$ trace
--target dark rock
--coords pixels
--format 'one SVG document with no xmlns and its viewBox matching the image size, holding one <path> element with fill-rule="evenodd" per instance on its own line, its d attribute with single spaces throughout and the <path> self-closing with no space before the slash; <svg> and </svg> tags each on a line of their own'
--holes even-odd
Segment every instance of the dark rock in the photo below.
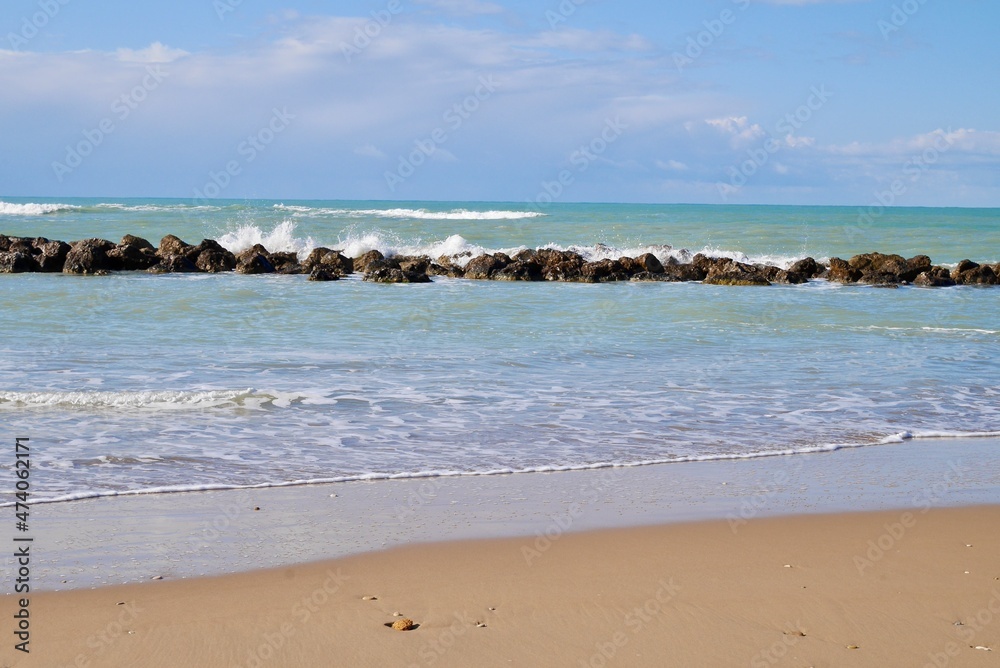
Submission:
<svg viewBox="0 0 1000 668">
<path fill-rule="evenodd" d="M 393 258 L 396 264 L 405 272 L 427 273 L 431 264 L 430 258 L 426 256 L 398 256 Z"/>
<path fill-rule="evenodd" d="M 803 276 L 808 279 L 816 277 L 823 273 L 824 267 L 811 257 L 806 257 L 794 263 L 787 271 Z"/>
<path fill-rule="evenodd" d="M 493 280 L 504 281 L 542 281 L 542 271 L 540 266 L 532 261 L 527 261 L 515 260 L 510 264 L 495 272 L 492 276 Z"/>
<path fill-rule="evenodd" d="M 12 238 L 5 235 L 0 234 L 0 252 L 7 252 L 12 242 Z"/>
<path fill-rule="evenodd" d="M 279 253 L 272 253 L 267 256 L 276 273 L 285 274 L 298 274 L 303 272 L 302 268 L 298 261 L 297 253 L 291 252 L 281 252 Z"/>
<path fill-rule="evenodd" d="M 907 272 L 905 279 L 909 282 L 913 282 L 918 275 L 932 269 L 933 265 L 931 258 L 925 255 L 918 255 L 907 260 Z"/>
<path fill-rule="evenodd" d="M 582 282 L 607 282 L 626 281 L 630 279 L 633 272 L 627 271 L 621 260 L 604 259 L 599 261 L 586 263 L 581 267 L 579 280 Z"/>
<path fill-rule="evenodd" d="M 353 259 L 353 267 L 354 271 L 367 273 L 369 270 L 369 265 L 374 262 L 383 261 L 385 258 L 383 254 L 376 250 L 372 250 L 365 253 L 359 257 Z"/>
<path fill-rule="evenodd" d="M 707 272 L 693 264 L 669 264 L 664 267 L 664 274 L 667 280 L 677 282 L 702 281 L 707 277 Z"/>
<path fill-rule="evenodd" d="M 531 249 L 525 249 L 518 252 L 511 260 L 522 262 L 528 262 L 532 261 L 537 257 L 538 251 Z"/>
<path fill-rule="evenodd" d="M 718 285 L 743 286 L 768 286 L 772 284 L 757 267 L 732 260 L 726 260 L 721 263 L 717 262 L 709 271 L 703 282 L 707 284 Z"/>
<path fill-rule="evenodd" d="M 855 283 L 862 277 L 862 271 L 853 267 L 846 261 L 840 258 L 834 257 L 830 259 L 829 269 L 826 273 L 826 277 L 831 281 L 845 283 Z"/>
<path fill-rule="evenodd" d="M 171 255 L 161 259 L 159 263 L 148 269 L 149 273 L 159 274 L 174 273 L 195 273 L 199 271 L 198 267 L 189 259 L 183 255 Z"/>
<path fill-rule="evenodd" d="M 108 240 L 90 238 L 72 244 L 65 261 L 63 268 L 63 273 L 87 275 L 105 275 L 113 268 L 113 262 L 108 256 L 108 252 L 116 246 Z"/>
<path fill-rule="evenodd" d="M 363 280 L 368 282 L 389 283 L 428 283 L 432 280 L 425 274 L 412 271 L 405 271 L 397 267 L 387 266 L 382 266 L 373 269 L 365 274 Z"/>
<path fill-rule="evenodd" d="M 211 273 L 220 273 L 232 271 L 236 268 L 236 260 L 235 255 L 226 249 L 220 251 L 212 250 L 203 250 L 197 257 L 195 261 L 196 267 L 201 271 Z"/>
<path fill-rule="evenodd" d="M 914 258 L 912 265 L 900 255 L 888 255 L 875 252 L 859 255 L 852 257 L 848 263 L 851 269 L 861 274 L 855 281 L 873 285 L 882 285 L 897 284 L 911 281 L 930 266 L 929 258 L 918 256 Z"/>
<path fill-rule="evenodd" d="M 2 251 L 0 254 L 0 273 L 26 273 L 38 271 L 38 266 L 32 255 L 21 252 Z"/>
<path fill-rule="evenodd" d="M 340 280 L 342 274 L 332 267 L 326 267 L 322 265 L 317 265 L 312 269 L 308 279 L 309 281 L 326 282 Z"/>
<path fill-rule="evenodd" d="M 807 276 L 790 270 L 779 270 L 773 277 L 769 279 L 772 283 L 787 284 L 795 285 L 800 284 L 807 283 L 809 279 Z"/>
<path fill-rule="evenodd" d="M 354 272 L 354 262 L 352 259 L 342 255 L 340 251 L 330 249 L 323 247 L 313 249 L 308 257 L 302 264 L 303 270 L 311 272 L 318 267 L 333 271 L 342 275 L 347 275 Z"/>
<path fill-rule="evenodd" d="M 946 269 L 942 267 L 934 267 L 929 271 L 923 272 L 914 279 L 913 284 L 922 287 L 949 287 L 957 284 L 950 276 L 950 272 Z"/>
<path fill-rule="evenodd" d="M 191 246 L 174 235 L 167 235 L 161 239 L 158 249 L 156 254 L 162 258 L 166 258 L 173 255 L 184 255 Z"/>
<path fill-rule="evenodd" d="M 635 258 L 636 261 L 643 271 L 655 274 L 663 273 L 664 269 L 663 265 L 657 257 L 651 253 L 647 253 Z"/>
<path fill-rule="evenodd" d="M 481 280 L 491 278 L 494 273 L 502 269 L 510 263 L 509 258 L 505 255 L 499 253 L 495 255 L 486 254 L 474 258 L 467 263 L 464 269 L 464 278 Z"/>
<path fill-rule="evenodd" d="M 951 278 L 959 285 L 996 285 L 1000 284 L 997 276 L 992 267 L 975 263 L 968 260 L 963 260 L 951 274 Z"/>
<path fill-rule="evenodd" d="M 240 252 L 235 256 L 236 262 L 235 272 L 250 275 L 275 273 L 275 267 L 268 258 L 267 250 L 258 244 L 253 247 Z"/>
<path fill-rule="evenodd" d="M 63 241 L 45 241 L 40 244 L 37 239 L 35 247 L 39 252 L 34 258 L 37 263 L 40 271 L 48 273 L 57 273 L 63 271 L 71 246 Z"/>
<path fill-rule="evenodd" d="M 149 269 L 159 263 L 161 258 L 157 256 L 156 251 L 148 240 L 130 235 L 126 235 L 121 242 L 108 252 L 109 259 L 114 270 L 136 271 Z"/>
</svg>

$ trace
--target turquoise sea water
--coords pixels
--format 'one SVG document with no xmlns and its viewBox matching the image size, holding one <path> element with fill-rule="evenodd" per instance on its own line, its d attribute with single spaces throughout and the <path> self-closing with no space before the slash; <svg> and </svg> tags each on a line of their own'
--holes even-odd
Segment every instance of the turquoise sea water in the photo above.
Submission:
<svg viewBox="0 0 1000 668">
<path fill-rule="evenodd" d="M 36 500 L 112 493 L 394 476 L 471 474 L 796 453 L 942 434 L 1000 433 L 1000 288 L 882 289 L 814 281 L 805 285 L 739 288 L 689 284 L 511 284 L 438 278 L 430 285 L 374 285 L 356 278 L 332 283 L 309 283 L 304 276 L 158 275 L 124 273 L 106 277 L 0 275 L 4 327 L 0 339 L 0 418 L 6 437 L 31 436 Z M 679 206 L 562 204 L 539 209 L 516 203 L 218 202 L 198 206 L 176 200 L 69 199 L 60 201 L 3 197 L 0 202 L 0 234 L 62 238 L 178 235 L 190 243 L 213 237 L 235 250 L 260 241 L 271 250 L 299 251 L 321 244 L 356 255 L 369 249 L 431 255 L 553 245 L 600 258 L 647 251 L 683 259 L 698 251 L 778 264 L 874 251 L 930 255 L 937 264 L 1000 260 L 1000 210 L 894 209 L 866 216 L 856 208 Z"/>
</svg>

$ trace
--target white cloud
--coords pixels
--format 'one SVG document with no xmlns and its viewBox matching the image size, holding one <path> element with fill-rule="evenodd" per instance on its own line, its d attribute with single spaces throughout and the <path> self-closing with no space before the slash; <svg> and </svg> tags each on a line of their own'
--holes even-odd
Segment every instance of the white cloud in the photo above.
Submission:
<svg viewBox="0 0 1000 668">
<path fill-rule="evenodd" d="M 186 56 L 191 55 L 185 50 L 171 48 L 159 42 L 155 42 L 143 49 L 136 50 L 125 48 L 119 48 L 115 53 L 118 60 L 123 62 L 138 63 L 169 63 Z"/>
<path fill-rule="evenodd" d="M 504 11 L 503 7 L 491 2 L 485 2 L 481 0 L 417 0 L 418 4 L 424 5 L 436 8 L 448 13 L 464 16 L 490 14 L 498 14 Z"/>
<path fill-rule="evenodd" d="M 386 157 L 385 153 L 372 144 L 369 143 L 362 146 L 356 147 L 353 151 L 354 154 L 364 157 L 379 159 L 385 158 Z"/>
<path fill-rule="evenodd" d="M 659 159 L 655 161 L 656 166 L 667 171 L 688 171 L 690 168 L 685 163 L 672 159 L 667 161 L 659 160 Z"/>
</svg>

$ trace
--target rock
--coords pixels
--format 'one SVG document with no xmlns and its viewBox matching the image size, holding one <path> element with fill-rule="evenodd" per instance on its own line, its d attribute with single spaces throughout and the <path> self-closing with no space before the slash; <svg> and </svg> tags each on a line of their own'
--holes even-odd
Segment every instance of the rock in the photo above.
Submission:
<svg viewBox="0 0 1000 668">
<path fill-rule="evenodd" d="M 458 258 L 470 255 L 469 252 L 454 256 L 449 256 L 443 255 L 438 258 L 436 263 L 432 263 L 429 273 L 433 275 L 444 275 L 456 278 L 463 278 L 465 274 L 465 268 L 457 263 Z"/>
<path fill-rule="evenodd" d="M 397 620 L 391 624 L 391 628 L 398 631 L 408 631 L 414 629 L 415 625 L 414 621 L 408 618 L 403 618 Z"/>
<path fill-rule="evenodd" d="M 199 271 L 198 267 L 189 259 L 183 255 L 172 255 L 161 259 L 159 263 L 148 269 L 149 273 L 159 274 L 174 273 L 195 273 Z"/>
<path fill-rule="evenodd" d="M 430 268 L 431 262 L 430 258 L 425 256 L 398 256 L 393 258 L 398 267 L 405 272 L 413 272 L 426 274 Z"/>
<path fill-rule="evenodd" d="M 722 262 L 716 262 L 702 282 L 713 285 L 746 286 L 768 286 L 772 284 L 758 267 L 738 262 L 734 260 L 726 260 Z"/>
<path fill-rule="evenodd" d="M 806 257 L 794 263 L 789 267 L 788 271 L 799 275 L 809 279 L 816 277 L 823 273 L 824 267 L 811 257 Z"/>
<path fill-rule="evenodd" d="M 164 258 L 174 255 L 184 255 L 191 246 L 174 235 L 167 235 L 161 239 L 159 246 L 156 253 L 159 257 Z"/>
<path fill-rule="evenodd" d="M 469 279 L 482 280 L 491 278 L 493 274 L 506 266 L 509 262 L 509 257 L 507 263 L 502 260 L 507 256 L 499 257 L 504 254 L 489 255 L 491 254 L 485 254 L 474 258 L 468 262 L 464 268 L 464 277 Z"/>
<path fill-rule="evenodd" d="M 647 253 L 640 256 L 635 259 L 641 270 L 653 274 L 663 273 L 664 269 L 663 265 L 657 257 L 651 253 Z"/>
<path fill-rule="evenodd" d="M 86 275 L 106 275 L 114 266 L 107 253 L 116 246 L 108 240 L 90 238 L 74 243 L 67 254 L 63 269 L 63 273 Z"/>
<path fill-rule="evenodd" d="M 196 267 L 201 271 L 211 273 L 220 273 L 232 271 L 236 268 L 236 260 L 234 254 L 224 248 L 222 251 L 210 250 L 205 250 L 200 253 L 195 261 Z"/>
<path fill-rule="evenodd" d="M 155 249 L 148 240 L 130 235 L 126 235 L 121 242 L 108 252 L 108 256 L 114 270 L 139 271 L 148 269 L 159 263 L 161 258 L 157 256 Z"/>
<path fill-rule="evenodd" d="M 908 282 L 912 282 L 922 273 L 931 270 L 933 266 L 931 258 L 925 255 L 918 255 L 907 260 L 907 274 L 905 278 Z"/>
<path fill-rule="evenodd" d="M 12 242 L 12 238 L 2 234 L 0 234 L 0 252 L 8 252 L 10 246 Z"/>
<path fill-rule="evenodd" d="M 354 261 L 341 254 L 340 251 L 333 250 L 323 247 L 313 249 L 308 257 L 302 264 L 303 271 L 311 272 L 318 267 L 343 275 L 347 275 L 354 272 Z"/>
<path fill-rule="evenodd" d="M 800 284 L 807 283 L 809 279 L 807 276 L 790 270 L 779 270 L 770 280 L 774 283 L 795 285 Z"/>
<path fill-rule="evenodd" d="M 664 280 L 676 282 L 703 281 L 707 276 L 707 272 L 691 263 L 692 264 L 669 264 L 664 267 Z"/>
<path fill-rule="evenodd" d="M 267 258 L 273 266 L 276 273 L 285 274 L 297 274 L 302 273 L 302 268 L 298 261 L 298 257 L 296 253 L 292 252 L 282 252 L 278 253 L 270 253 Z"/>
<path fill-rule="evenodd" d="M 846 261 L 840 258 L 834 257 L 830 259 L 830 265 L 826 275 L 828 280 L 836 282 L 847 283 L 855 283 L 862 277 L 862 271 L 853 267 Z"/>
<path fill-rule="evenodd" d="M 626 281 L 631 278 L 631 272 L 627 271 L 621 260 L 604 259 L 599 261 L 586 263 L 580 268 L 580 282 L 605 282 Z"/>
<path fill-rule="evenodd" d="M 258 244 L 235 255 L 236 263 L 235 271 L 238 273 L 251 275 L 275 273 L 275 268 L 268 258 L 268 254 L 265 248 Z"/>
<path fill-rule="evenodd" d="M 951 272 L 951 277 L 958 285 L 997 285 L 1000 281 L 997 276 L 992 267 L 985 265 L 980 265 L 969 260 L 964 260 Z"/>
<path fill-rule="evenodd" d="M 861 274 L 855 281 L 875 285 L 887 285 L 912 282 L 918 275 L 930 267 L 930 259 L 925 256 L 917 256 L 909 261 L 898 255 L 888 255 L 875 252 L 852 257 L 848 263 L 851 269 Z"/>
<path fill-rule="evenodd" d="M 6 273 L 10 274 L 17 273 L 26 273 L 38 271 L 38 266 L 31 255 L 21 252 L 0 252 L 0 273 Z"/>
<path fill-rule="evenodd" d="M 385 259 L 384 255 L 380 252 L 376 250 L 372 250 L 358 257 L 353 259 L 353 271 L 367 273 L 369 268 L 369 265 L 375 262 L 381 261 Z"/>
<path fill-rule="evenodd" d="M 326 282 L 340 280 L 341 274 L 334 269 L 321 266 L 317 266 L 311 270 L 308 280 L 311 281 Z"/>
<path fill-rule="evenodd" d="M 363 278 L 364 281 L 382 283 L 428 283 L 432 280 L 425 274 L 412 271 L 405 271 L 397 267 L 385 265 L 377 267 L 367 272 Z"/>
<path fill-rule="evenodd" d="M 492 279 L 500 281 L 542 281 L 542 271 L 540 266 L 533 261 L 526 261 L 516 260 L 492 274 Z"/>
<path fill-rule="evenodd" d="M 71 246 L 63 241 L 58 241 L 36 240 L 35 246 L 40 253 L 34 257 L 39 267 L 39 270 L 43 272 L 57 273 L 63 271 Z"/>
<path fill-rule="evenodd" d="M 934 267 L 932 270 L 923 272 L 916 277 L 913 282 L 914 285 L 924 287 L 949 287 L 957 284 L 950 276 L 948 270 L 941 267 Z"/>
</svg>

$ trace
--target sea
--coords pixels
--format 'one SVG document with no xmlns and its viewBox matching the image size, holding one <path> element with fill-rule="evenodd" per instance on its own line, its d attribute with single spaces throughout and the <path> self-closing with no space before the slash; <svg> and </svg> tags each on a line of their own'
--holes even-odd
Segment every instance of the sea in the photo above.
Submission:
<svg viewBox="0 0 1000 668">
<path fill-rule="evenodd" d="M 894 444 L 902 458 L 911 439 L 1000 436 L 1000 288 L 882 288 L 814 281 L 798 286 L 731 287 L 686 283 L 507 283 L 435 277 L 431 284 L 391 285 L 364 283 L 359 275 L 331 283 L 309 282 L 306 276 L 119 273 L 102 277 L 37 274 L 0 275 L 0 424 L 9 448 L 0 468 L 12 476 L 14 437 L 30 437 L 32 502 L 63 502 L 92 497 L 434 476 L 473 476 L 782 456 Z M 685 261 L 697 252 L 785 266 L 808 255 L 819 260 L 871 251 L 928 256 L 949 267 L 964 259 L 1000 263 L 1000 209 L 893 208 L 458 202 L 294 201 L 0 197 L 0 234 L 67 240 L 135 234 L 154 242 L 171 233 L 192 244 L 211 237 L 235 252 L 259 242 L 272 251 L 307 252 L 321 245 L 355 256 L 374 248 L 386 254 L 455 255 L 546 247 L 575 250 L 591 260 L 652 253 Z M 0 491 L 0 505 L 14 502 L 13 484 Z"/>
</svg>

